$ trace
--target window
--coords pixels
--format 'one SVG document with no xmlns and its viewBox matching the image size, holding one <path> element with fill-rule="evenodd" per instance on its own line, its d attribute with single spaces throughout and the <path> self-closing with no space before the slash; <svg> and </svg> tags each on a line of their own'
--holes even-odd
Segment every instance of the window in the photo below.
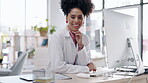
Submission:
<svg viewBox="0 0 148 83">
<path fill-rule="evenodd" d="M 26 29 L 28 30 L 31 29 L 31 26 L 36 26 L 34 25 L 43 26 L 47 26 L 46 20 L 47 18 L 47 0 L 27 0 L 26 3 L 26 27 L 27 25 Z"/>
<path fill-rule="evenodd" d="M 128 5 L 139 4 L 140 2 L 140 0 L 105 0 L 105 8 L 111 8 L 124 6 Z"/>
<path fill-rule="evenodd" d="M 143 11 L 143 61 L 145 66 L 148 66 L 148 31 L 147 33 L 148 29 L 148 22 L 147 24 L 148 20 L 147 17 L 148 19 L 148 10 L 147 12 L 148 8 L 148 5 L 144 5 L 143 8 L 144 8 Z"/>
<path fill-rule="evenodd" d="M 25 13 L 24 9 L 25 5 L 24 2 L 25 4 L 24 0 L 1 0 L 0 7 L 0 23 L 1 21 L 0 26 L 0 32 L 9 33 L 9 31 L 19 31 L 24 30 L 25 17 Z"/>
<path fill-rule="evenodd" d="M 36 44 L 37 46 L 37 42 L 42 42 L 41 37 L 33 37 L 35 36 L 33 32 L 31 32 L 31 26 L 36 26 L 34 25 L 42 26 L 44 26 L 43 27 L 47 25 L 46 18 L 47 20 L 47 0 L 0 0 L 0 48 L 2 48 L 3 55 L 4 54 L 8 54 L 10 58 L 8 59 L 11 64 L 12 60 L 14 62 L 17 58 L 19 51 L 24 51 L 29 48 L 34 47 L 35 47 Z M 8 48 L 7 44 L 9 41 L 11 44 Z M 16 36 L 17 34 L 17 38 Z"/>
<path fill-rule="evenodd" d="M 143 0 L 144 3 L 148 2 L 148 0 Z"/>
<path fill-rule="evenodd" d="M 92 2 L 93 2 L 95 6 L 95 10 L 101 10 L 103 7 L 102 3 L 103 5 L 103 0 L 92 0 Z"/>
<path fill-rule="evenodd" d="M 31 26 L 39 25 L 40 26 L 45 26 L 47 25 L 46 21 L 47 15 L 47 0 L 0 0 L 0 23 L 1 21 L 0 26 L 1 26 L 0 29 L 1 32 L 6 32 L 4 33 L 11 31 L 15 31 L 19 32 L 21 31 L 25 31 L 25 29 L 31 29 Z M 26 20 L 26 25 L 25 22 L 25 18 Z M 26 1 L 26 5 L 25 3 Z"/>
</svg>

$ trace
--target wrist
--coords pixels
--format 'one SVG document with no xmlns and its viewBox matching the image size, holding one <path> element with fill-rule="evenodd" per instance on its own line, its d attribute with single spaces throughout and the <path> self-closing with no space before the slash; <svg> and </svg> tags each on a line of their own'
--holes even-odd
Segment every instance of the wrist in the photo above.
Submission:
<svg viewBox="0 0 148 83">
<path fill-rule="evenodd" d="M 82 43 L 78 43 L 78 46 L 84 46 L 84 44 Z"/>
<path fill-rule="evenodd" d="M 81 51 L 79 50 L 83 49 L 84 45 L 78 45 L 78 50 Z"/>
</svg>

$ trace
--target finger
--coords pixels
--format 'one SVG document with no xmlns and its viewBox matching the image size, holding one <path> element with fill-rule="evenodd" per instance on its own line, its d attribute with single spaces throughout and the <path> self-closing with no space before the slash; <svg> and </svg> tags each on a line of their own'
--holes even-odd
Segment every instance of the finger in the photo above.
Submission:
<svg viewBox="0 0 148 83">
<path fill-rule="evenodd" d="M 82 36 L 82 34 L 81 33 L 77 33 L 74 35 L 78 36 Z"/>
<path fill-rule="evenodd" d="M 93 69 L 93 71 L 96 71 L 96 69 Z"/>
<path fill-rule="evenodd" d="M 72 31 L 72 33 L 77 34 L 82 33 L 79 31 Z"/>
<path fill-rule="evenodd" d="M 91 62 L 87 64 L 87 66 L 93 63 Z"/>
</svg>

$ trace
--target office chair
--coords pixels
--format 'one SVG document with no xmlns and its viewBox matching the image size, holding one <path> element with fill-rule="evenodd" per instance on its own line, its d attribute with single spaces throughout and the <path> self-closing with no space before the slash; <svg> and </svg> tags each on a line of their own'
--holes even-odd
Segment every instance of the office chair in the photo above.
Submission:
<svg viewBox="0 0 148 83">
<path fill-rule="evenodd" d="M 19 57 L 12 67 L 9 69 L 0 69 L 0 76 L 8 76 L 19 75 L 21 73 L 23 66 L 24 63 L 27 55 L 28 55 L 28 52 L 23 52 Z"/>
</svg>

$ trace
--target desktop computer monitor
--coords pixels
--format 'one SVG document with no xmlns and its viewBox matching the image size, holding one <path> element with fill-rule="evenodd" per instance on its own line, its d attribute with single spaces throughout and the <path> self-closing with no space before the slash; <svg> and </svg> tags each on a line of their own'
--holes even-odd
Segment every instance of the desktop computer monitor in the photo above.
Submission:
<svg viewBox="0 0 148 83">
<path fill-rule="evenodd" d="M 96 29 L 98 30 L 95 30 L 95 48 L 97 52 L 101 52 L 101 40 L 100 37 L 101 39 L 101 34 L 99 33 L 101 33 L 100 29 Z"/>
<path fill-rule="evenodd" d="M 116 68 L 124 66 L 129 66 L 134 65 L 138 68 L 141 66 L 139 65 L 144 65 L 141 63 L 141 59 L 139 54 L 138 45 L 138 35 L 136 33 L 135 19 L 133 16 L 127 15 L 120 13 L 109 10 L 104 10 L 104 23 L 106 39 L 106 48 L 107 56 L 108 68 Z M 130 44 L 132 44 L 132 48 L 129 48 L 128 45 L 128 39 L 130 39 Z M 143 68 L 142 71 L 143 73 Z M 130 50 L 131 49 L 133 50 Z"/>
</svg>

